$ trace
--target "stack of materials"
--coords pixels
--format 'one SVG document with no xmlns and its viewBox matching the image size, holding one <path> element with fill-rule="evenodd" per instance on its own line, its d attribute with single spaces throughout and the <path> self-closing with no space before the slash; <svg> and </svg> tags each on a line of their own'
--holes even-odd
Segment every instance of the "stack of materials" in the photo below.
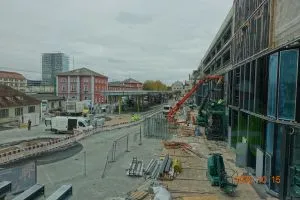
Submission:
<svg viewBox="0 0 300 200">
<path fill-rule="evenodd" d="M 180 132 L 179 132 L 181 136 L 187 137 L 194 136 L 194 131 L 192 127 L 182 126 L 180 128 Z"/>
<path fill-rule="evenodd" d="M 172 178 L 173 176 L 174 178 L 174 169 L 172 167 L 172 159 L 168 156 L 170 155 L 166 155 L 163 160 L 160 167 L 159 172 L 159 178 L 162 179 L 166 177 Z"/>
<path fill-rule="evenodd" d="M 183 142 L 176 142 L 172 141 L 168 142 L 169 141 L 164 141 L 162 142 L 165 148 L 168 149 L 173 149 L 186 148 L 190 148 L 192 147 L 188 144 Z"/>
<path fill-rule="evenodd" d="M 152 159 L 149 163 L 147 167 L 146 166 L 145 174 L 146 178 L 157 179 L 157 178 L 159 175 L 159 171 L 161 163 L 161 161 L 154 159 Z"/>
<path fill-rule="evenodd" d="M 140 161 L 136 158 L 138 157 L 134 157 L 132 161 L 128 170 L 127 171 L 127 175 L 130 176 L 135 176 L 139 177 L 143 176 L 143 169 L 144 171 L 143 167 L 144 169 L 143 161 Z"/>
</svg>

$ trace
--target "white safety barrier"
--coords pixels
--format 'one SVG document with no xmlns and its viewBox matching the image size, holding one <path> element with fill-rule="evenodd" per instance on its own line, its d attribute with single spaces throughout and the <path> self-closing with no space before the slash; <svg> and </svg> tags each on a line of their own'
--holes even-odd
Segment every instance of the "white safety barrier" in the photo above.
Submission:
<svg viewBox="0 0 300 200">
<path fill-rule="evenodd" d="M 54 151 L 61 148 L 71 145 L 77 141 L 79 141 L 86 137 L 87 137 L 96 133 L 118 129 L 128 127 L 135 126 L 139 124 L 144 121 L 147 117 L 150 117 L 162 111 L 156 111 L 148 114 L 142 117 L 141 120 L 134 122 L 124 122 L 110 126 L 105 126 L 99 127 L 95 129 L 85 131 L 75 130 L 73 135 L 69 135 L 65 137 L 61 138 L 55 138 L 51 139 L 47 142 L 41 142 L 41 143 L 28 146 L 23 149 L 19 149 L 10 151 L 3 153 L 0 154 L 0 164 L 4 164 L 12 162 L 29 157 L 35 156 L 46 152 Z"/>
</svg>

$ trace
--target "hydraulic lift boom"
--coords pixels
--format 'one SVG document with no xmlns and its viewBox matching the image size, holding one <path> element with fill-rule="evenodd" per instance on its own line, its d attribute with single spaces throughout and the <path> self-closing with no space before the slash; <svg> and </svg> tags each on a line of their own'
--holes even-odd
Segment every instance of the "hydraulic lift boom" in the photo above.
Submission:
<svg viewBox="0 0 300 200">
<path fill-rule="evenodd" d="M 217 80 L 221 81 L 223 78 L 223 76 L 215 75 L 209 75 L 198 81 L 198 82 L 183 98 L 179 101 L 177 103 L 169 112 L 168 115 L 168 120 L 169 122 L 173 120 L 176 113 L 185 102 L 188 98 L 190 98 L 193 94 L 199 87 L 199 86 L 208 81 L 213 80 Z"/>
</svg>

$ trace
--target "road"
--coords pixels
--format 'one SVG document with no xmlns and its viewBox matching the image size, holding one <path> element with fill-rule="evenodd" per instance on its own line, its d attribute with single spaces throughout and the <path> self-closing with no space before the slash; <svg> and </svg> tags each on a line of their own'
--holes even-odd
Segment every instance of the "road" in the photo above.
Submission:
<svg viewBox="0 0 300 200">
<path fill-rule="evenodd" d="M 160 153 L 162 149 L 158 140 L 154 139 L 142 139 L 142 145 L 139 145 L 139 137 L 134 133 L 139 133 L 139 126 L 134 127 L 125 128 L 109 132 L 105 132 L 94 135 L 80 142 L 84 146 L 81 152 L 71 157 L 54 163 L 38 166 L 38 183 L 45 184 L 46 188 L 46 196 L 48 196 L 63 184 L 73 184 L 74 190 L 73 199 L 83 200 L 82 199 L 96 200 L 125 195 L 128 192 L 144 181 L 143 178 L 130 178 L 125 175 L 125 171 L 128 167 L 133 157 L 136 156 L 140 159 L 144 160 L 145 164 L 146 164 Z M 108 168 L 103 179 L 101 177 L 104 168 L 108 150 L 111 148 L 113 140 L 128 133 L 130 134 L 129 141 L 129 152 L 125 153 L 125 141 L 124 139 L 118 153 L 116 162 L 109 164 Z M 85 177 L 84 156 L 84 152 L 86 152 L 86 175 Z"/>
<path fill-rule="evenodd" d="M 6 130 L 0 131 L 0 144 L 8 143 L 16 141 L 34 139 L 32 138 L 43 137 L 63 137 L 66 135 L 62 134 L 55 134 L 49 131 L 44 130 L 47 128 L 42 122 L 40 125 L 32 127 L 30 131 L 29 131 L 25 128 L 17 128 Z M 162 108 L 162 104 L 157 106 L 153 107 L 153 109 L 149 111 L 140 113 L 142 117 L 143 116 L 146 115 L 154 111 Z M 114 118 L 112 119 L 117 119 L 118 116 L 127 116 L 129 122 L 130 118 L 128 114 L 120 114 L 122 115 L 112 114 L 114 115 L 109 115 L 107 116 Z M 113 120 L 108 122 L 110 125 L 114 123 Z M 116 120 L 116 123 L 118 123 L 118 120 Z"/>
</svg>

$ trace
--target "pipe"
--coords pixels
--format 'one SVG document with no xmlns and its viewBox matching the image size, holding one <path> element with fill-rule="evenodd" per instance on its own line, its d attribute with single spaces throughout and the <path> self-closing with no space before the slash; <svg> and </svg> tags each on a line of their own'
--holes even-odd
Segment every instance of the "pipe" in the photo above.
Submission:
<svg viewBox="0 0 300 200">
<path fill-rule="evenodd" d="M 172 161 L 171 157 L 168 161 L 167 166 L 166 164 L 165 172 L 169 172 L 171 167 Z"/>
<path fill-rule="evenodd" d="M 169 154 L 167 154 L 164 159 L 162 163 L 160 168 L 159 175 L 163 175 L 164 171 L 169 159 Z"/>
<path fill-rule="evenodd" d="M 154 159 L 151 159 L 151 160 L 147 166 L 145 172 L 146 173 L 148 173 L 151 166 L 154 162 Z"/>
<path fill-rule="evenodd" d="M 155 176 L 156 172 L 159 167 L 159 164 L 155 165 L 155 167 L 151 175 L 151 178 L 155 178 Z"/>
<path fill-rule="evenodd" d="M 158 163 L 158 162 L 156 159 L 150 168 L 148 174 L 152 174 L 155 168 Z"/>
</svg>

